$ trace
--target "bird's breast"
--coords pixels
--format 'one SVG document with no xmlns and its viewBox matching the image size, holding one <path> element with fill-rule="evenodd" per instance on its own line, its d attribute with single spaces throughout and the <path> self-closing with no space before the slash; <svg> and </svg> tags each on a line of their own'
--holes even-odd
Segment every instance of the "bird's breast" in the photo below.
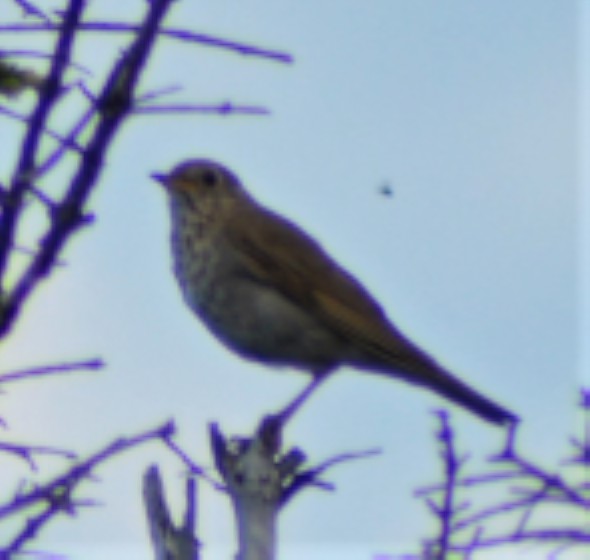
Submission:
<svg viewBox="0 0 590 560">
<path fill-rule="evenodd" d="M 184 297 L 189 306 L 198 313 L 209 298 L 209 293 L 217 272 L 219 256 L 215 246 L 215 241 L 207 230 L 206 224 L 194 220 L 189 223 L 179 221 L 172 231 L 171 241 L 173 258 L 173 269 Z"/>
<path fill-rule="evenodd" d="M 200 235 L 193 227 L 190 233 L 178 233 L 172 237 L 175 273 L 185 300 L 189 306 L 218 338 L 235 351 L 248 358 L 280 365 L 293 365 L 314 371 L 323 369 L 336 362 L 342 342 L 313 318 L 271 287 L 252 281 L 232 256 L 224 253 L 222 245 Z"/>
</svg>

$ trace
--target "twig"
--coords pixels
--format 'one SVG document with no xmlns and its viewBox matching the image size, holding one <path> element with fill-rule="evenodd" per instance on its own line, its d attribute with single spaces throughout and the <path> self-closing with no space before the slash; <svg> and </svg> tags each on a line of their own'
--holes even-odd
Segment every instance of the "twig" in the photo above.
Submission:
<svg viewBox="0 0 590 560">
<path fill-rule="evenodd" d="M 465 560 L 470 560 L 480 550 L 520 543 L 541 543 L 546 546 L 552 543 L 566 543 L 555 548 L 548 557 L 556 558 L 574 546 L 583 546 L 590 542 L 590 527 L 584 523 L 580 527 L 559 525 L 558 529 L 547 527 L 531 527 L 534 515 L 543 508 L 549 508 L 553 512 L 559 507 L 574 514 L 581 510 L 584 517 L 590 509 L 590 486 L 569 484 L 562 475 L 545 470 L 523 457 L 516 448 L 516 431 L 509 432 L 502 452 L 488 459 L 492 463 L 506 465 L 510 472 L 489 472 L 482 475 L 457 478 L 454 461 L 449 462 L 449 458 L 457 453 L 450 447 L 451 437 L 445 433 L 444 424 L 439 437 L 445 444 L 447 450 L 444 454 L 446 468 L 445 483 L 422 488 L 415 494 L 425 498 L 428 506 L 441 519 L 444 512 L 452 512 L 455 519 L 451 520 L 448 514 L 443 517 L 449 520 L 438 539 L 427 541 L 426 558 L 442 558 L 460 552 Z M 454 506 L 449 496 L 461 487 L 488 488 L 491 483 L 509 483 L 518 480 L 519 485 L 507 488 L 512 496 L 497 498 L 493 504 L 473 512 L 471 506 L 469 513 L 458 518 L 457 514 L 464 508 Z M 584 471 L 589 469 L 590 458 L 585 441 L 573 438 L 572 442 L 577 455 L 567 463 L 569 467 L 576 465 Z M 509 513 L 516 521 L 514 527 L 495 535 L 484 535 L 491 521 L 504 519 Z M 442 491 L 446 505 L 439 507 L 429 496 Z M 586 422 L 590 420 L 590 408 L 583 397 L 581 405 Z M 457 541 L 467 530 L 471 535 L 461 545 Z"/>
<path fill-rule="evenodd" d="M 106 365 L 100 358 L 95 358 L 86 361 L 49 365 L 0 374 L 0 384 L 27 379 L 36 378 L 40 376 L 74 372 L 82 370 L 94 370 L 102 368 Z"/>
<path fill-rule="evenodd" d="M 199 560 L 198 540 L 195 535 L 196 527 L 196 491 L 195 480 L 191 478 L 187 479 L 185 492 L 186 510 L 182 526 L 177 527 L 170 515 L 160 474 L 157 466 L 153 465 L 144 474 L 143 492 L 145 508 L 155 553 L 156 560 Z"/>
<path fill-rule="evenodd" d="M 16 4 L 17 4 L 21 7 L 23 11 L 25 16 L 33 16 L 43 20 L 49 24 L 52 23 L 51 19 L 40 9 L 36 6 L 27 0 L 14 0 Z"/>
<path fill-rule="evenodd" d="M 13 454 L 25 461 L 28 464 L 32 471 L 37 471 L 38 469 L 33 457 L 36 454 L 61 456 L 70 459 L 75 459 L 78 457 L 75 453 L 65 450 L 43 446 L 27 446 L 8 443 L 0 442 L 0 451 Z"/>
<path fill-rule="evenodd" d="M 4 301 L 0 314 L 0 337 L 8 332 L 27 298 L 42 279 L 49 274 L 59 253 L 74 232 L 88 221 L 82 210 L 100 175 L 105 154 L 115 134 L 132 108 L 133 93 L 156 38 L 159 25 L 173 0 L 155 0 L 149 4 L 144 23 L 139 28 L 138 34 L 127 52 L 115 65 L 97 101 L 97 106 L 100 116 L 93 135 L 89 141 L 88 148 L 62 201 L 55 209 L 52 226 L 43 237 L 39 254 L 24 272 Z M 17 214 L 13 211 L 9 220 L 0 221 L 0 240 L 4 229 L 12 233 Z M 28 183 L 26 176 L 19 172 L 16 184 L 23 191 Z M 32 161 L 27 159 L 25 169 L 33 170 Z M 0 277 L 4 270 L 1 251 L 0 253 Z M 69 10 L 67 20 L 72 19 Z M 20 207 L 20 197 L 16 202 Z M 22 198 L 22 191 L 17 191 Z M 82 0 L 71 0 L 78 3 Z"/>
<path fill-rule="evenodd" d="M 376 456 L 382 453 L 381 449 L 375 448 L 356 452 L 351 452 L 340 454 L 330 458 L 316 466 L 296 473 L 291 482 L 285 488 L 281 500 L 281 506 L 286 505 L 303 487 L 312 486 L 326 490 L 331 491 L 335 489 L 334 485 L 321 480 L 319 477 L 331 467 L 344 462 Z M 296 455 L 290 459 L 296 461 L 303 462 L 304 458 Z"/>
<path fill-rule="evenodd" d="M 38 97 L 38 102 L 29 122 L 29 127 L 21 148 L 21 157 L 14 174 L 11 186 L 6 196 L 0 227 L 0 279 L 4 278 L 11 247 L 13 246 L 16 227 L 24 197 L 30 180 L 34 172 L 38 148 L 41 140 L 41 136 L 46 127 L 47 120 L 60 91 L 64 72 L 70 57 L 70 53 L 73 46 L 76 29 L 81 17 L 84 4 L 84 0 L 71 0 L 67 15 L 59 29 L 60 33 L 56 50 L 56 55 L 53 59 L 50 72 L 44 87 L 44 93 Z M 1 316 L 0 321 L 4 323 L 4 328 L 0 330 L 0 334 L 4 334 L 11 322 L 10 314 L 5 311 Z"/>
<path fill-rule="evenodd" d="M 230 102 L 226 102 L 218 105 L 200 105 L 196 104 L 176 105 L 138 106 L 133 110 L 133 114 L 137 115 L 156 114 L 192 113 L 193 112 L 214 114 L 221 115 L 235 114 L 258 115 L 268 115 L 272 113 L 266 107 L 250 106 L 246 106 L 234 105 Z"/>
<path fill-rule="evenodd" d="M 433 502 L 429 502 L 431 509 L 437 516 L 440 524 L 439 535 L 431 545 L 435 555 L 433 559 L 444 560 L 451 547 L 451 539 L 454 519 L 459 512 L 459 508 L 455 505 L 455 496 L 459 471 L 466 461 L 468 457 L 458 457 L 455 447 L 453 431 L 449 421 L 448 413 L 444 410 L 436 411 L 440 421 L 440 429 L 436 437 L 442 444 L 441 456 L 445 467 L 445 488 L 441 507 Z"/>
<path fill-rule="evenodd" d="M 72 128 L 63 142 L 61 142 L 54 152 L 49 155 L 43 163 L 41 163 L 37 169 L 37 177 L 40 177 L 46 174 L 61 160 L 70 144 L 77 145 L 76 141 L 91 123 L 96 113 L 96 108 L 92 107 L 86 111 L 78 121 Z"/>
<path fill-rule="evenodd" d="M 583 531 L 573 528 L 555 529 L 550 528 L 546 529 L 531 530 L 517 535 L 513 534 L 506 536 L 491 537 L 486 539 L 479 539 L 476 545 L 480 548 L 492 548 L 501 545 L 507 545 L 516 543 L 535 542 L 571 541 L 579 544 L 590 543 L 590 535 Z M 453 545 L 448 550 L 452 552 L 464 552 L 467 548 L 463 545 Z"/>
<path fill-rule="evenodd" d="M 191 459 L 189 455 L 172 440 L 172 436 L 164 440 L 167 446 L 188 468 L 190 473 L 203 479 L 209 483 L 214 489 L 222 492 L 226 492 L 226 487 L 207 474 L 205 469 L 200 466 Z"/>
<path fill-rule="evenodd" d="M 30 184 L 28 188 L 29 192 L 48 209 L 50 213 L 54 213 L 53 212 L 57 204 L 39 188 L 34 185 L 35 184 Z"/>
<path fill-rule="evenodd" d="M 196 33 L 189 30 L 174 28 L 163 28 L 158 32 L 164 36 L 184 41 L 193 42 L 203 45 L 233 51 L 242 55 L 259 57 L 283 63 L 289 64 L 293 62 L 293 57 L 289 54 L 279 51 L 275 51 L 206 34 Z M 122 24 L 118 22 L 93 21 L 81 23 L 78 27 L 80 31 L 115 32 L 122 32 L 126 33 L 138 31 L 138 27 L 130 24 Z M 0 32 L 53 32 L 59 28 L 54 25 L 32 24 L 8 24 L 0 26 Z"/>
<path fill-rule="evenodd" d="M 83 153 L 83 148 L 79 145 L 60 134 L 46 127 L 42 127 L 42 132 L 48 136 L 56 140 L 66 148 L 78 153 Z M 0 105 L 0 113 L 1 113 L 13 119 L 26 124 L 30 124 L 29 118 L 14 111 L 4 106 Z"/>
<path fill-rule="evenodd" d="M 28 541 L 35 537 L 39 530 L 61 511 L 72 513 L 79 504 L 87 505 L 87 502 L 75 502 L 72 498 L 73 493 L 78 485 L 90 476 L 93 470 L 106 461 L 114 456 L 150 441 L 158 439 L 164 440 L 174 432 L 174 424 L 170 421 L 156 428 L 131 437 L 118 439 L 48 483 L 25 493 L 17 495 L 7 504 L 0 506 L 0 519 L 3 519 L 35 504 L 46 503 L 48 507 L 34 521 L 32 525 L 27 524 L 7 548 L 0 549 L 0 559 L 11 558 Z"/>
<path fill-rule="evenodd" d="M 136 98 L 136 106 L 140 106 L 145 103 L 182 91 L 183 87 L 180 85 L 169 85 L 171 86 L 166 86 L 153 90 L 147 92 L 140 95 Z"/>
<path fill-rule="evenodd" d="M 154 429 L 147 431 L 136 436 L 125 438 L 120 438 L 82 462 L 68 470 L 65 474 L 60 475 L 52 481 L 30 492 L 15 497 L 10 503 L 0 506 L 0 519 L 4 518 L 17 512 L 40 500 L 50 499 L 55 491 L 61 488 L 70 488 L 76 485 L 91 474 L 96 467 L 111 457 L 133 448 L 148 441 L 159 439 L 163 441 L 176 431 L 172 420 Z"/>
<path fill-rule="evenodd" d="M 13 248 L 14 251 L 30 257 L 36 257 L 38 254 L 38 250 L 33 249 L 19 245 L 14 245 Z M 56 260 L 54 264 L 57 267 L 63 267 L 67 266 L 67 262 L 63 260 Z"/>
<path fill-rule="evenodd" d="M 487 473 L 475 476 L 466 476 L 456 481 L 457 487 L 466 487 L 479 486 L 488 483 L 493 483 L 501 481 L 518 479 L 527 477 L 524 473 L 517 471 L 510 472 L 495 472 Z M 420 487 L 414 491 L 414 496 L 423 498 L 435 493 L 443 492 L 446 487 L 446 482 Z"/>
<path fill-rule="evenodd" d="M 555 475 L 550 473 L 521 457 L 516 451 L 508 456 L 501 455 L 490 459 L 496 462 L 506 462 L 519 468 L 523 475 L 529 477 L 534 480 L 540 481 L 549 488 L 560 491 L 565 496 L 573 503 L 587 507 L 589 502 L 583 495 L 565 482 L 559 475 Z"/>
</svg>

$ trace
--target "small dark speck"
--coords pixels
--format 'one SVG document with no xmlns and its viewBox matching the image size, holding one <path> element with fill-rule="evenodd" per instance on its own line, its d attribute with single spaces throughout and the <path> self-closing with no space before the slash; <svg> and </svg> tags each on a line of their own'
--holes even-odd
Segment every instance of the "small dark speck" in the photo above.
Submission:
<svg viewBox="0 0 590 560">
<path fill-rule="evenodd" d="M 394 193 L 392 186 L 388 183 L 384 183 L 379 189 L 379 193 L 383 196 L 388 197 L 392 197 Z"/>
</svg>

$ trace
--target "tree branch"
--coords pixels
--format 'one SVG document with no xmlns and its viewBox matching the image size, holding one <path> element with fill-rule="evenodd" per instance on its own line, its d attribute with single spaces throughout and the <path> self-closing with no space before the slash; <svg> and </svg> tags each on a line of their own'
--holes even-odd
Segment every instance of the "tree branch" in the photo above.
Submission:
<svg viewBox="0 0 590 560">
<path fill-rule="evenodd" d="M 267 108 L 254 106 L 245 106 L 235 105 L 230 102 L 226 102 L 218 105 L 199 105 L 195 104 L 177 105 L 158 105 L 137 107 L 133 110 L 133 114 L 138 115 L 163 114 L 188 113 L 198 113 L 224 115 L 234 114 L 251 115 L 269 115 L 270 111 Z"/>
<path fill-rule="evenodd" d="M 48 365 L 0 374 L 0 384 L 27 379 L 36 378 L 45 375 L 52 375 L 62 373 L 69 373 L 82 370 L 94 370 L 103 368 L 105 364 L 100 358 L 93 359 L 80 362 L 76 362 Z"/>
<path fill-rule="evenodd" d="M 78 458 L 75 453 L 65 450 L 43 446 L 29 446 L 0 442 L 0 451 L 13 454 L 27 462 L 32 471 L 37 471 L 38 469 L 33 457 L 36 454 L 60 456 L 70 459 Z"/>
<path fill-rule="evenodd" d="M 145 509 L 155 554 L 156 560 L 199 560 L 199 543 L 195 536 L 196 516 L 195 510 L 196 504 L 196 480 L 192 477 L 187 479 L 185 494 L 186 508 L 183 525 L 176 527 L 168 508 L 159 469 L 153 464 L 145 473 L 143 488 Z"/>
<path fill-rule="evenodd" d="M 60 33 L 55 53 L 49 74 L 44 87 L 43 95 L 39 96 L 36 108 L 31 117 L 28 130 L 21 148 L 21 157 L 13 176 L 12 183 L 5 197 L 0 225 L 0 279 L 4 279 L 11 249 L 14 243 L 16 228 L 24 197 L 29 183 L 34 176 L 38 147 L 50 113 L 61 89 L 63 74 L 68 63 L 73 45 L 77 27 L 80 21 L 84 5 L 84 0 L 71 0 L 67 15 L 60 26 L 56 28 Z M 4 291 L 0 285 L 0 293 Z"/>
<path fill-rule="evenodd" d="M 81 482 L 89 477 L 98 466 L 114 456 L 122 453 L 145 443 L 157 439 L 164 440 L 172 435 L 175 429 L 172 422 L 168 422 L 158 427 L 132 437 L 120 438 L 109 445 L 46 484 L 16 496 L 8 503 L 0 506 L 0 519 L 6 518 L 35 504 L 45 504 L 45 508 L 39 515 L 28 522 L 7 547 L 0 549 L 0 560 L 9 559 L 20 550 L 23 545 L 35 537 L 41 528 L 45 525 L 60 512 L 73 512 L 79 505 L 88 505 L 88 502 L 76 502 L 73 498 L 74 491 Z"/>
<path fill-rule="evenodd" d="M 42 278 L 48 274 L 60 252 L 75 230 L 87 222 L 83 212 L 84 206 L 102 171 L 102 163 L 109 145 L 125 118 L 132 109 L 133 93 L 156 38 L 158 27 L 173 0 L 155 0 L 150 3 L 144 22 L 139 28 L 138 34 L 125 55 L 121 57 L 108 78 L 97 102 L 100 119 L 76 173 L 62 201 L 55 209 L 53 216 L 54 223 L 42 240 L 39 253 L 26 270 L 3 302 L 0 312 L 0 337 L 7 335 L 23 304 Z M 2 235 L 2 229 L 8 232 L 11 241 L 17 214 L 13 209 L 8 219 L 0 221 L 0 239 L 6 242 Z M 18 197 L 10 200 L 19 206 L 29 180 L 26 176 L 26 181 L 21 179 L 16 182 Z M 34 173 L 33 159 L 27 158 L 19 168 L 18 177 L 23 177 L 22 168 Z M 70 58 L 57 52 L 56 60 Z M 3 271 L 0 251 L 0 276 Z M 68 11 L 68 21 L 72 18 Z M 82 0 L 71 0 L 78 3 Z"/>
<path fill-rule="evenodd" d="M 183 41 L 197 43 L 201 45 L 232 51 L 242 55 L 260 57 L 282 63 L 289 64 L 293 62 L 293 57 L 287 53 L 271 50 L 202 33 L 196 33 L 186 29 L 170 28 L 161 28 L 159 33 L 164 36 Z M 103 21 L 95 21 L 81 23 L 77 28 L 82 31 L 99 32 L 120 32 L 129 33 L 138 31 L 138 27 L 134 25 Z M 56 25 L 34 24 L 9 24 L 0 26 L 0 32 L 52 32 L 58 29 Z"/>
</svg>

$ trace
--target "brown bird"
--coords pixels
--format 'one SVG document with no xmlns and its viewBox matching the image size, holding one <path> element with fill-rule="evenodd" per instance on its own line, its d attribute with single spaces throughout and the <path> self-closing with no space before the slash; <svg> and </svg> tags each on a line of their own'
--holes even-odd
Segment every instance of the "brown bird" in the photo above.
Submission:
<svg viewBox="0 0 590 560">
<path fill-rule="evenodd" d="M 172 248 L 175 273 L 186 302 L 217 338 L 243 357 L 272 365 L 291 366 L 305 370 L 313 376 L 312 387 L 341 365 L 346 365 L 426 387 L 463 406 L 487 420 L 499 424 L 515 422 L 517 416 L 471 388 L 454 376 L 400 332 L 360 282 L 336 263 L 318 243 L 296 225 L 261 205 L 247 192 L 236 175 L 222 165 L 210 160 L 196 159 L 181 163 L 168 174 L 152 174 L 153 178 L 164 185 L 169 199 L 172 221 Z"/>
</svg>

